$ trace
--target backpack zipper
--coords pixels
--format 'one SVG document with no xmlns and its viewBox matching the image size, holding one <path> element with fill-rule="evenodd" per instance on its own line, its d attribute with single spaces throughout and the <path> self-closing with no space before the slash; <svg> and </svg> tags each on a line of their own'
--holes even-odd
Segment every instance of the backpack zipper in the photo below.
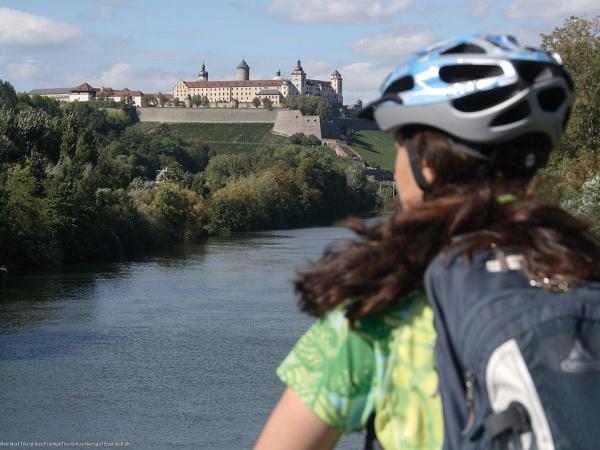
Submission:
<svg viewBox="0 0 600 450">
<path fill-rule="evenodd" d="M 471 370 L 467 370 L 464 375 L 465 389 L 465 396 L 467 412 L 467 422 L 464 428 L 463 434 L 470 431 L 473 426 L 475 422 L 475 409 L 474 396 L 476 377 L 475 373 Z"/>
</svg>

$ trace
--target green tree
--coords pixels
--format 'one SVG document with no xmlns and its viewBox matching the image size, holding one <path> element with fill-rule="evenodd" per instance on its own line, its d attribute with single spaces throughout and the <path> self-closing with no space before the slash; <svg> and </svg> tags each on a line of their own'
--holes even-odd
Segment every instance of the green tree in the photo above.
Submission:
<svg viewBox="0 0 600 450">
<path fill-rule="evenodd" d="M 266 109 L 271 109 L 273 105 L 273 102 L 268 98 L 266 97 L 262 99 L 262 107 Z"/>
<path fill-rule="evenodd" d="M 200 95 L 196 94 L 192 96 L 192 104 L 193 106 L 200 107 L 202 104 L 202 98 Z"/>
<path fill-rule="evenodd" d="M 202 96 L 200 105 L 205 108 L 209 107 L 210 105 L 210 101 L 208 97 L 206 96 Z"/>
<path fill-rule="evenodd" d="M 289 96 L 283 99 L 282 103 L 284 107 L 295 110 L 299 110 L 304 115 L 318 115 L 321 119 L 329 121 L 335 116 L 335 111 L 330 103 L 326 100 L 320 97 L 312 96 L 306 96 L 303 95 L 299 96 Z"/>
<path fill-rule="evenodd" d="M 210 190 L 214 192 L 224 187 L 228 182 L 240 177 L 248 175 L 253 171 L 253 160 L 251 156 L 247 154 L 219 154 L 210 159 L 205 171 L 205 176 L 206 182 Z"/>
<path fill-rule="evenodd" d="M 600 15 L 591 19 L 580 17 L 571 17 L 565 21 L 563 25 L 554 29 L 551 33 L 541 35 L 543 49 L 559 52 L 562 57 L 565 67 L 572 75 L 576 91 L 576 98 L 572 110 L 570 122 L 561 144 L 561 150 L 572 157 L 583 150 L 587 150 L 597 153 L 600 149 L 600 81 L 600 28 Z"/>
<path fill-rule="evenodd" d="M 259 198 L 256 192 L 249 188 L 239 181 L 233 181 L 226 186 L 215 193 L 213 197 L 212 208 L 213 212 L 211 224 L 211 228 L 215 232 L 220 230 L 241 231 L 255 229 L 264 219 L 264 217 Z"/>
<path fill-rule="evenodd" d="M 255 97 L 252 101 L 253 106 L 256 108 L 260 107 L 261 103 L 261 100 L 257 97 Z"/>
<path fill-rule="evenodd" d="M 2 81 L 0 78 L 0 107 L 5 106 L 9 108 L 14 108 L 17 103 L 17 96 L 14 88 L 11 83 L 7 81 Z"/>
<path fill-rule="evenodd" d="M 49 207 L 47 200 L 38 194 L 38 180 L 34 177 L 29 164 L 21 165 L 17 164 L 11 166 L 4 174 L 0 174 L 0 264 L 19 270 L 37 268 L 56 261 L 60 258 L 54 238 L 54 229 L 51 223 Z"/>
</svg>

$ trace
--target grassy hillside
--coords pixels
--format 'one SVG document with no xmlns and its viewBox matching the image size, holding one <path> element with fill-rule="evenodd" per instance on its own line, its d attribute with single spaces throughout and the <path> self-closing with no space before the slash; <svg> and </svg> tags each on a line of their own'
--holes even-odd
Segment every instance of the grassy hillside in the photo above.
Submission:
<svg viewBox="0 0 600 450">
<path fill-rule="evenodd" d="M 163 124 L 181 137 L 188 138 L 194 137 L 212 145 L 217 152 L 236 152 L 240 151 L 253 150 L 258 146 L 262 147 L 266 145 L 279 145 L 289 143 L 288 138 L 276 135 L 271 132 L 274 124 L 266 123 L 178 123 L 174 124 Z M 162 124 L 154 122 L 142 122 L 135 126 L 149 131 L 156 128 Z"/>
<path fill-rule="evenodd" d="M 389 170 L 393 170 L 396 151 L 395 152 L 394 140 L 393 136 L 387 133 L 380 131 L 364 130 L 355 133 L 346 140 L 349 146 L 359 154 L 369 165 L 378 167 Z"/>
</svg>

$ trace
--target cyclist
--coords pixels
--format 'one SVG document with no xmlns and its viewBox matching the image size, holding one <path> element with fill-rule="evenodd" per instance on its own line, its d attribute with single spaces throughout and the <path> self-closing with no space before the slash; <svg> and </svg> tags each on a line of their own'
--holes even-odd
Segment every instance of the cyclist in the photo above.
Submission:
<svg viewBox="0 0 600 450">
<path fill-rule="evenodd" d="M 586 226 L 559 209 L 534 202 L 529 184 L 536 171 L 545 165 L 567 122 L 574 88 L 557 55 L 519 45 L 513 37 L 471 35 L 436 44 L 407 58 L 404 64 L 390 74 L 381 87 L 381 97 L 366 108 L 362 115 L 372 115 L 382 130 L 395 134 L 397 151 L 395 177 L 402 209 L 385 221 L 369 226 L 355 220 L 349 223 L 361 238 L 343 247 L 330 249 L 313 268 L 296 280 L 302 310 L 319 318 L 277 370 L 288 387 L 260 437 L 256 448 L 332 448 L 341 432 L 364 428 L 374 413 L 375 434 L 385 449 L 442 447 L 452 449 L 461 447 L 461 433 L 470 419 L 459 361 L 453 353 L 452 330 L 459 318 L 452 315 L 446 307 L 434 302 L 437 333 L 436 355 L 444 418 L 443 431 L 431 343 L 435 340 L 431 310 L 422 294 L 425 270 L 442 250 L 470 254 L 498 245 L 522 250 L 523 266 L 534 281 L 542 274 L 561 273 L 561 280 L 600 279 L 600 249 L 586 233 Z"/>
</svg>

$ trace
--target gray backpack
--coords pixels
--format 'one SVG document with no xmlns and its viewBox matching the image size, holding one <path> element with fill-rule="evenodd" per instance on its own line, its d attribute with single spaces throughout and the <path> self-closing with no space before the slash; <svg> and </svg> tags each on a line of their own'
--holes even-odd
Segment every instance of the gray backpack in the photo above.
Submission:
<svg viewBox="0 0 600 450">
<path fill-rule="evenodd" d="M 600 448 L 600 283 L 583 282 L 570 286 L 558 277 L 549 276 L 531 281 L 521 269 L 521 255 L 495 251 L 477 253 L 471 263 L 458 256 L 438 257 L 428 268 L 425 280 L 428 294 L 436 316 L 438 367 L 446 430 L 446 448 L 483 449 L 594 450 Z"/>
</svg>

